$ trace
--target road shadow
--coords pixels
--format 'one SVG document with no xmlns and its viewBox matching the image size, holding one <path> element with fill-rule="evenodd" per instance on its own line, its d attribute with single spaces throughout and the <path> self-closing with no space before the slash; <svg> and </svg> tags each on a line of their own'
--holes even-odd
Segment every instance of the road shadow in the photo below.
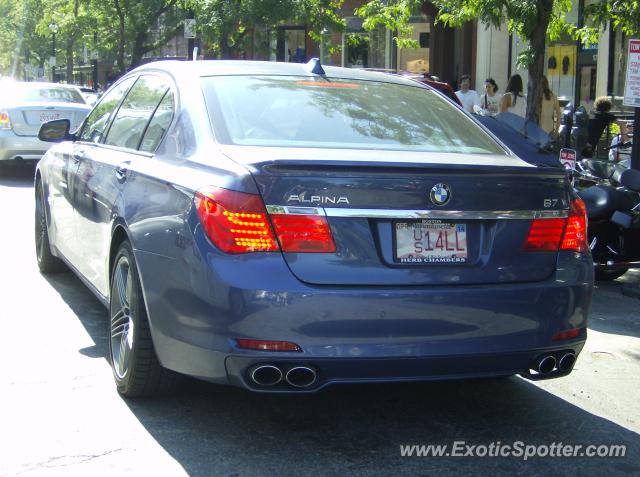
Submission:
<svg viewBox="0 0 640 477">
<path fill-rule="evenodd" d="M 599 300 L 593 303 L 589 321 L 589 329 L 606 333 L 636 337 L 640 337 L 640 315 L 638 311 L 640 303 L 638 299 L 623 295 L 622 290 L 624 286 L 632 286 L 640 288 L 640 269 L 632 269 L 620 278 L 609 282 L 597 282 L 593 293 L 599 295 Z"/>
<path fill-rule="evenodd" d="M 0 161 L 0 186 L 19 188 L 33 187 L 34 181 L 34 166 L 30 164 L 25 164 L 10 162 L 9 161 L 5 162 Z"/>
<path fill-rule="evenodd" d="M 487 474 L 566 475 L 631 475 L 640 473 L 640 435 L 606 419 L 590 413 L 519 378 L 390 385 L 335 386 L 315 395 L 269 395 L 253 394 L 240 389 L 193 381 L 178 395 L 148 400 L 125 400 L 127 405 L 153 438 L 192 476 L 319 475 L 483 475 Z M 488 445 L 496 441 L 508 445 L 518 441 L 528 444 L 627 444 L 625 458 L 532 458 L 523 464 L 522 459 L 493 457 L 473 458 L 400 457 L 400 444 L 453 444 L 456 440 L 471 445 Z M 47 277 L 49 282 L 76 314 L 96 345 L 78 351 L 89 358 L 107 358 L 107 311 L 74 275 L 69 273 Z"/>
</svg>

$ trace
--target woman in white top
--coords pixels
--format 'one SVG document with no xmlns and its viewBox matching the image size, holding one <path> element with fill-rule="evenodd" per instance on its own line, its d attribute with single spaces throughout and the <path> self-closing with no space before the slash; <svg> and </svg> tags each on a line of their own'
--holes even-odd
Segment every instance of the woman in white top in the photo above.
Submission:
<svg viewBox="0 0 640 477">
<path fill-rule="evenodd" d="M 500 112 L 509 112 L 525 118 L 526 116 L 526 96 L 522 95 L 523 87 L 522 77 L 518 74 L 514 74 L 510 78 L 505 92 L 500 103 Z"/>
<path fill-rule="evenodd" d="M 487 78 L 485 81 L 485 92 L 480 97 L 480 107 L 483 113 L 490 115 L 495 115 L 499 112 L 500 104 L 500 97 L 496 93 L 498 89 L 498 85 L 493 78 Z"/>
</svg>

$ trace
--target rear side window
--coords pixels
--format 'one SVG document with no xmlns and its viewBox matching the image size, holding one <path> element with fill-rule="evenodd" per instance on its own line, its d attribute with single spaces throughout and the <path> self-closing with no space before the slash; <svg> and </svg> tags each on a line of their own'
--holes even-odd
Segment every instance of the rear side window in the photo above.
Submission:
<svg viewBox="0 0 640 477">
<path fill-rule="evenodd" d="M 121 105 L 109 130 L 104 144 L 132 149 L 138 149 L 141 140 L 151 118 L 168 89 L 168 84 L 164 79 L 154 76 L 142 76 L 133 86 Z"/>
<path fill-rule="evenodd" d="M 134 81 L 135 77 L 125 80 L 105 94 L 98 104 L 91 112 L 86 119 L 80 135 L 80 140 L 88 142 L 99 142 L 102 140 L 111 116 Z"/>
<path fill-rule="evenodd" d="M 148 125 L 140 146 L 140 151 L 151 152 L 155 151 L 167 130 L 172 120 L 175 102 L 173 93 L 169 90 L 163 98 Z"/>
<path fill-rule="evenodd" d="M 333 78 L 264 76 L 222 76 L 202 78 L 207 105 L 217 136 L 222 143 L 256 146 L 377 149 L 475 154 L 506 154 L 505 150 L 469 117 L 434 91 L 420 87 L 384 82 Z"/>
</svg>

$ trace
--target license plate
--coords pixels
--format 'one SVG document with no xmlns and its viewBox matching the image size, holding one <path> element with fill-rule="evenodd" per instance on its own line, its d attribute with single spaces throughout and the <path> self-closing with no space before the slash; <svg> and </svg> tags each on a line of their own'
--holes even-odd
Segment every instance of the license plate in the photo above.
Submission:
<svg viewBox="0 0 640 477">
<path fill-rule="evenodd" d="M 468 254 L 466 228 L 466 224 L 449 222 L 435 219 L 416 222 L 395 222 L 395 261 L 401 263 L 461 263 L 468 261 Z"/>
<path fill-rule="evenodd" d="M 54 120 L 60 119 L 60 113 L 50 112 L 52 113 L 41 113 L 39 116 L 39 121 L 42 123 Z"/>
</svg>

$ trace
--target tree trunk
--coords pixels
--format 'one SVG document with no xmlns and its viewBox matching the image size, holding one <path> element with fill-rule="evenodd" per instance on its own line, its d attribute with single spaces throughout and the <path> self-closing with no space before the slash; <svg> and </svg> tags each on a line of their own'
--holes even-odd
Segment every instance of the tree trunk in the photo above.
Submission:
<svg viewBox="0 0 640 477">
<path fill-rule="evenodd" d="M 118 16 L 119 26 L 118 35 L 119 43 L 117 49 L 117 55 L 116 59 L 118 68 L 120 74 L 124 74 L 125 70 L 124 58 L 125 50 L 126 35 L 125 26 L 125 16 L 120 4 L 120 0 L 114 0 L 114 5 Z"/>
<path fill-rule="evenodd" d="M 526 118 L 531 121 L 539 124 L 541 110 L 542 94 L 542 78 L 544 71 L 544 59 L 546 47 L 546 34 L 552 13 L 553 1 L 547 0 L 538 1 L 537 10 L 537 21 L 536 26 L 531 34 L 530 40 L 530 44 L 533 54 L 533 60 L 528 69 L 527 108 Z"/>
<path fill-rule="evenodd" d="M 223 31 L 221 34 L 219 44 L 220 49 L 219 56 L 220 54 L 220 59 L 230 59 L 230 50 L 228 42 L 228 36 L 227 32 Z"/>
<path fill-rule="evenodd" d="M 147 37 L 147 31 L 143 32 L 138 32 L 133 45 L 131 61 L 131 68 L 139 66 L 143 56 L 147 53 L 148 49 L 145 44 Z"/>
</svg>

